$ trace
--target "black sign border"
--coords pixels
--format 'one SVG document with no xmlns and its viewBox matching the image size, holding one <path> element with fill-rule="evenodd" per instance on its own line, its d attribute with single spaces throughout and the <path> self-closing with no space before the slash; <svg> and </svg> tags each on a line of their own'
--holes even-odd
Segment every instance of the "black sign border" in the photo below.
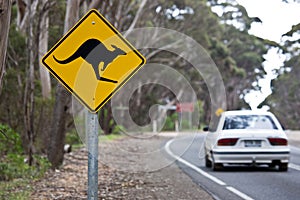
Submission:
<svg viewBox="0 0 300 200">
<path fill-rule="evenodd" d="M 92 9 L 82 18 L 81 18 L 79 22 L 67 32 L 59 42 L 55 44 L 51 50 L 43 57 L 42 62 L 43 64 L 59 82 L 61 82 L 63 86 L 71 92 L 82 104 L 88 108 L 90 112 L 94 113 L 98 112 L 101 107 L 105 105 L 110 98 L 131 78 L 146 62 L 145 58 L 141 56 L 133 46 L 110 24 L 97 10 L 93 9 Z M 89 17 L 92 13 L 96 14 L 120 39 L 139 57 L 142 61 L 134 70 L 123 82 L 119 84 L 117 88 L 106 97 L 104 101 L 103 101 L 94 109 L 88 106 L 80 96 L 62 80 L 62 78 L 57 75 L 45 61 L 53 52 L 57 47 L 61 45 L 62 42 L 77 29 L 80 24 L 85 21 L 85 19 Z"/>
</svg>

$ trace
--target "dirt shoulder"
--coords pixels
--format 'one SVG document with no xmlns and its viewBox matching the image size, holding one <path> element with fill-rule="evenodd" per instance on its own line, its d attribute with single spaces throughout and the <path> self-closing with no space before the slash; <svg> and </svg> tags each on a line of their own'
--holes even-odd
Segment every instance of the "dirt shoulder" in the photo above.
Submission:
<svg viewBox="0 0 300 200">
<path fill-rule="evenodd" d="M 209 200 L 213 198 L 193 182 L 190 177 L 183 173 L 171 159 L 167 158 L 163 150 L 163 145 L 169 138 L 154 136 L 156 137 L 142 138 L 128 137 L 112 141 L 101 142 L 99 150 L 99 199 L 194 199 L 202 199 Z M 87 199 L 86 191 L 87 183 L 87 153 L 85 149 L 81 149 L 65 155 L 65 162 L 62 168 L 54 172 L 49 170 L 44 179 L 32 183 L 34 191 L 30 199 Z"/>
<path fill-rule="evenodd" d="M 198 186 L 185 174 L 179 169 L 172 159 L 168 158 L 163 149 L 164 143 L 171 138 L 167 137 L 151 137 L 147 136 L 135 137 L 130 136 L 112 141 L 104 141 L 100 142 L 99 151 L 99 193 L 98 195 L 99 199 L 202 199 L 209 200 L 213 198 Z M 65 161 L 63 166 L 60 170 L 52 171 L 48 171 L 43 179 L 32 183 L 32 187 L 34 191 L 31 196 L 31 199 L 87 199 L 87 150 L 83 148 L 65 155 Z M 300 131 L 286 131 L 290 145 L 300 148 Z M 171 132 L 165 135 L 172 136 Z"/>
</svg>

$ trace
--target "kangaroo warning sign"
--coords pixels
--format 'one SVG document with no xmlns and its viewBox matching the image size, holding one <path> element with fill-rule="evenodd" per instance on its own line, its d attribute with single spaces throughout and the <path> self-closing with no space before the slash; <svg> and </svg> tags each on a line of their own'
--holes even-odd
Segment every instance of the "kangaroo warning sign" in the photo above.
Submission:
<svg viewBox="0 0 300 200">
<path fill-rule="evenodd" d="M 92 112 L 97 112 L 133 75 L 145 64 L 146 60 L 104 17 L 96 10 L 92 9 L 53 46 L 45 55 L 42 59 L 42 63 L 51 73 L 58 80 L 82 103 Z"/>
</svg>

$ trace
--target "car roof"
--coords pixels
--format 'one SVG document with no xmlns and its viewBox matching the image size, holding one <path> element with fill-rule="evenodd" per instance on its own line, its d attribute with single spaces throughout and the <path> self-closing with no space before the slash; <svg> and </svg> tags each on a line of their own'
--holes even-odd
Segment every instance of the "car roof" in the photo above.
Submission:
<svg viewBox="0 0 300 200">
<path fill-rule="evenodd" d="M 234 115 L 272 115 L 272 113 L 267 111 L 261 110 L 257 109 L 259 110 L 240 110 L 226 111 L 221 114 L 227 116 Z"/>
</svg>

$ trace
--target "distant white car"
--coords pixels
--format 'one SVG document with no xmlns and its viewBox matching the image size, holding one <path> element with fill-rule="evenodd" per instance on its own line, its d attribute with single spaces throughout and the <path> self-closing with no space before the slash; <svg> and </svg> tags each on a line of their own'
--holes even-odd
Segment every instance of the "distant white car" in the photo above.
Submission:
<svg viewBox="0 0 300 200">
<path fill-rule="evenodd" d="M 288 139 L 276 117 L 272 113 L 263 111 L 249 111 L 242 110 L 240 111 L 227 111 L 222 113 L 215 124 L 214 127 L 204 128 L 204 131 L 208 131 L 205 141 L 205 163 L 206 167 L 211 167 L 215 170 L 220 170 L 226 164 L 245 164 L 254 165 L 267 164 L 271 167 L 278 165 L 280 171 L 287 171 L 288 167 L 289 157 L 290 150 L 288 146 Z"/>
</svg>

